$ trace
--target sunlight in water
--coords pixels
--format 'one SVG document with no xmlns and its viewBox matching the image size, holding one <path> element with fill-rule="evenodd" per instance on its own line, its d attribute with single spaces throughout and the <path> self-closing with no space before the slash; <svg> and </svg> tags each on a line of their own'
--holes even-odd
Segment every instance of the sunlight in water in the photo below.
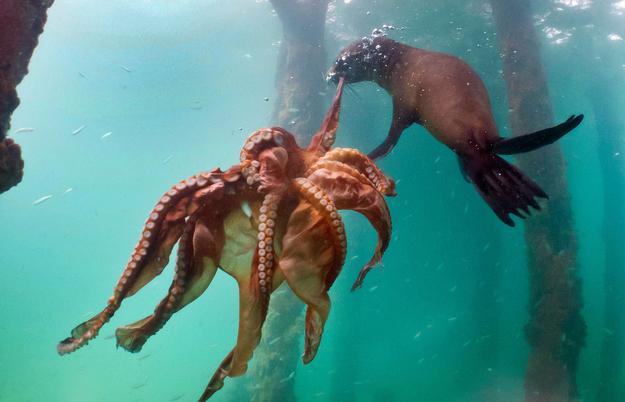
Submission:
<svg viewBox="0 0 625 402">
<path fill-rule="evenodd" d="M 620 0 L 620 1 L 613 3 L 612 8 L 613 6 L 613 13 L 617 15 L 623 15 L 625 12 L 625 0 Z"/>
<path fill-rule="evenodd" d="M 572 33 L 568 31 L 564 31 L 554 27 L 546 26 L 543 31 L 548 39 L 550 39 L 550 43 L 553 44 L 560 45 L 565 43 L 569 40 L 572 35 Z"/>
<path fill-rule="evenodd" d="M 574 8 L 585 9 L 590 8 L 593 2 L 592 0 L 556 0 L 555 3 L 563 5 L 569 7 Z"/>
</svg>

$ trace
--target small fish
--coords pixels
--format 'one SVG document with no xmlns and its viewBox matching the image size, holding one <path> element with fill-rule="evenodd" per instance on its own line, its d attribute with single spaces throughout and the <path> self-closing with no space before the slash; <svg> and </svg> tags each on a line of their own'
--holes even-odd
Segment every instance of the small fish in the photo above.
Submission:
<svg viewBox="0 0 625 402">
<path fill-rule="evenodd" d="M 150 354 L 146 354 L 141 356 L 137 359 L 140 361 L 142 361 L 150 357 L 152 355 Z"/>
<path fill-rule="evenodd" d="M 457 317 L 453 316 L 454 317 L 449 317 L 448 320 L 450 322 L 457 320 Z"/>
<path fill-rule="evenodd" d="M 109 340 L 115 338 L 115 334 L 111 334 L 104 337 L 105 340 Z"/>
<path fill-rule="evenodd" d="M 325 392 L 319 392 L 315 394 L 313 394 L 315 395 L 313 396 L 320 397 L 325 395 Z"/>
<path fill-rule="evenodd" d="M 296 108 L 289 108 L 288 111 L 292 113 L 296 113 L 300 111 L 300 109 Z"/>
<path fill-rule="evenodd" d="M 125 66 L 121 65 L 120 66 L 121 68 L 128 73 L 132 73 L 132 70 Z"/>
<path fill-rule="evenodd" d="M 463 347 L 467 347 L 470 343 L 471 345 L 472 340 L 470 340 L 466 341 L 463 345 Z"/>
<path fill-rule="evenodd" d="M 269 100 L 269 98 L 268 97 L 264 97 L 264 101 L 268 102 Z"/>
<path fill-rule="evenodd" d="M 168 402 L 172 402 L 180 400 L 184 395 L 185 394 L 180 394 L 178 395 L 177 395 L 169 399 L 168 398 Z"/>
<path fill-rule="evenodd" d="M 280 383 L 284 383 L 289 381 L 294 378 L 295 373 L 293 370 L 287 377 L 281 380 L 280 379 Z"/>
<path fill-rule="evenodd" d="M 74 188 L 70 187 L 68 188 L 64 191 L 62 195 L 65 195 L 73 191 L 73 189 Z"/>
<path fill-rule="evenodd" d="M 73 135 L 77 135 L 78 134 L 84 130 L 86 126 L 84 125 L 81 126 L 73 131 L 71 134 Z"/>
<path fill-rule="evenodd" d="M 48 200 L 54 196 L 51 195 L 48 195 L 41 197 L 33 201 L 32 205 L 38 205 Z"/>
<path fill-rule="evenodd" d="M 352 261 L 360 257 L 357 255 L 354 256 L 353 255 L 350 259 L 350 261 Z"/>
<path fill-rule="evenodd" d="M 416 339 L 420 337 L 422 332 L 420 331 L 416 331 L 418 332 L 414 335 L 413 339 Z"/>
<path fill-rule="evenodd" d="M 253 56 L 251 54 L 247 53 L 242 56 L 245 58 L 251 59 Z"/>
<path fill-rule="evenodd" d="M 104 134 L 101 137 L 101 139 L 105 139 L 111 136 L 112 134 L 112 132 L 108 132 Z"/>
<path fill-rule="evenodd" d="M 35 131 L 35 128 L 31 127 L 24 127 L 16 130 L 16 133 L 24 133 L 31 132 Z"/>
<path fill-rule="evenodd" d="M 450 291 L 448 292 L 452 292 L 452 293 L 456 291 L 457 290 L 457 286 L 454 286 L 448 290 Z"/>
<path fill-rule="evenodd" d="M 163 163 L 164 165 L 168 163 L 173 159 L 173 155 L 171 155 L 169 156 L 162 161 L 162 165 Z"/>
<path fill-rule="evenodd" d="M 279 335 L 278 337 L 277 337 L 272 340 L 268 342 L 268 345 L 273 345 L 278 342 L 281 338 Z"/>
<path fill-rule="evenodd" d="M 376 290 L 377 288 L 378 290 L 378 286 L 376 285 L 377 286 L 372 286 L 369 290 L 369 292 L 372 292 Z"/>
<path fill-rule="evenodd" d="M 426 360 L 424 358 L 420 358 L 417 363 L 420 364 L 421 364 Z"/>
<path fill-rule="evenodd" d="M 139 389 L 147 385 L 147 380 L 146 382 L 138 384 L 132 385 L 131 388 L 135 390 L 138 389 Z"/>
<path fill-rule="evenodd" d="M 82 72 L 78 72 L 78 73 L 82 78 L 86 78 L 86 77 Z"/>
</svg>

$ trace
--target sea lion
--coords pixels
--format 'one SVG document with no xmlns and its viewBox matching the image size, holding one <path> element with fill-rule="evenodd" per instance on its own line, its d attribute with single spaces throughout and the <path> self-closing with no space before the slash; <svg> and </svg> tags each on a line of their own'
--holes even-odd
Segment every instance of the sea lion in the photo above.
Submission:
<svg viewBox="0 0 625 402">
<path fill-rule="evenodd" d="M 534 198 L 548 198 L 546 193 L 535 183 L 516 168 L 498 156 L 529 152 L 554 142 L 581 123 L 583 115 L 572 116 L 562 124 L 533 133 L 512 138 L 500 137 L 492 112 L 487 90 L 477 73 L 467 64 L 455 56 L 411 47 L 380 35 L 360 39 L 342 50 L 327 75 L 327 80 L 336 82 L 343 76 L 346 84 L 372 80 L 382 87 L 392 96 L 393 106 L 392 122 L 386 140 L 368 155 L 373 159 L 378 159 L 389 153 L 398 141 L 403 131 L 414 123 L 422 125 L 437 139 L 457 154 L 461 170 L 466 180 L 472 182 L 481 196 L 504 223 L 514 226 L 510 213 L 523 218 L 530 214 L 529 206 L 539 211 L 539 205 Z"/>
</svg>

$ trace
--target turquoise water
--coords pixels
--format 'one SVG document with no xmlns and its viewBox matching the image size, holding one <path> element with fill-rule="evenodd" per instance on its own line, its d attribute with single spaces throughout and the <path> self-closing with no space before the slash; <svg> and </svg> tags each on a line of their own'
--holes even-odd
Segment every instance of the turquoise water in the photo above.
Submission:
<svg viewBox="0 0 625 402">
<path fill-rule="evenodd" d="M 273 83 L 281 33 L 281 24 L 266 1 L 125 1 L 57 0 L 19 92 L 22 103 L 13 116 L 11 133 L 22 146 L 26 165 L 24 182 L 0 197 L 0 266 L 3 272 L 0 324 L 0 401 L 194 401 L 235 340 L 238 312 L 236 283 L 220 271 L 205 295 L 179 313 L 136 355 L 115 348 L 114 329 L 149 314 L 170 285 L 171 267 L 136 296 L 128 300 L 96 340 L 73 355 L 58 357 L 55 346 L 72 327 L 101 310 L 126 262 L 147 215 L 157 199 L 172 184 L 197 172 L 237 164 L 240 147 L 250 132 L 268 125 L 275 94 Z M 349 244 L 346 266 L 331 292 L 333 307 L 318 357 L 309 366 L 298 365 L 294 378 L 298 401 L 521 401 L 528 348 L 522 331 L 527 319 L 528 283 L 522 225 L 514 229 L 503 226 L 459 173 L 454 155 L 415 125 L 404 134 L 397 149 L 379 165 L 398 182 L 398 197 L 388 200 L 394 220 L 393 240 L 381 268 L 371 272 L 360 292 L 350 293 L 348 288 L 375 246 L 375 234 L 362 217 L 345 213 Z M 617 111 L 624 108 L 625 52 L 623 16 L 588 16 L 584 1 L 534 2 L 556 121 L 575 113 L 586 113 L 585 123 L 562 141 L 579 245 L 579 272 L 583 280 L 584 317 L 588 325 L 587 345 L 582 352 L 578 375 L 581 400 L 595 401 L 601 341 L 606 333 L 603 318 L 603 191 L 599 159 L 619 156 L 597 154 L 597 130 L 588 91 L 597 88 L 600 74 L 608 74 L 617 91 Z M 327 28 L 328 64 L 341 47 L 384 23 L 406 28 L 389 34 L 405 43 L 455 54 L 470 63 L 485 79 L 501 130 L 507 132 L 507 102 L 490 9 L 480 2 L 395 1 L 386 3 L 354 0 L 332 3 Z M 361 83 L 345 94 L 337 144 L 369 151 L 383 139 L 390 123 L 390 98 L 371 83 Z M 252 383 L 245 377 L 226 380 L 226 386 L 211 401 L 231 401 Z M 606 60 L 606 71 L 584 63 L 582 53 Z M 625 12 L 622 2 L 612 2 L 614 13 Z M 33 132 L 15 133 L 21 127 L 35 127 Z M 36 206 L 32 203 L 48 194 L 53 196 Z"/>
</svg>

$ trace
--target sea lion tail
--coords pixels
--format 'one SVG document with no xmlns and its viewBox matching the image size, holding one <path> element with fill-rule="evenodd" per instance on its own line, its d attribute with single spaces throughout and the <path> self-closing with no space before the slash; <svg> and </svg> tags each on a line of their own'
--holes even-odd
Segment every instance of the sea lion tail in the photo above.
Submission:
<svg viewBox="0 0 625 402">
<path fill-rule="evenodd" d="M 512 214 L 524 219 L 531 214 L 529 206 L 539 211 L 541 209 L 535 198 L 548 198 L 547 194 L 535 183 L 514 166 L 495 154 L 480 149 L 476 152 L 468 154 L 459 155 L 460 166 L 464 176 L 473 184 L 481 196 L 487 203 L 498 217 L 506 224 L 510 226 L 516 225 L 508 214 Z"/>
<path fill-rule="evenodd" d="M 573 115 L 564 122 L 556 126 L 528 134 L 511 138 L 502 138 L 493 145 L 493 152 L 497 154 L 508 155 L 523 153 L 532 151 L 542 147 L 553 143 L 574 129 L 582 122 L 584 115 Z"/>
</svg>

